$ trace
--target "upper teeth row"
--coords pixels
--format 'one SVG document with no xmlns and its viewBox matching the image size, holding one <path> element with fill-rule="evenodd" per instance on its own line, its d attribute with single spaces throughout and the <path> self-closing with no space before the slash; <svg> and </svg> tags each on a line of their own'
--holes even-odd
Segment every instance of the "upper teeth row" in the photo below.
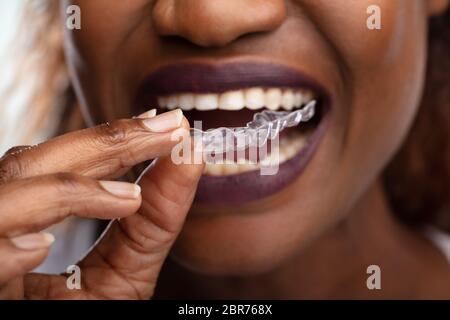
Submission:
<svg viewBox="0 0 450 320">
<path fill-rule="evenodd" d="M 218 110 L 239 110 L 246 108 L 253 110 L 261 109 L 265 107 L 275 111 L 281 108 L 285 110 L 292 110 L 308 103 L 314 99 L 313 93 L 308 90 L 300 90 L 272 88 L 267 89 L 261 88 L 250 88 L 250 89 L 230 91 L 219 94 L 195 94 L 191 93 L 170 95 L 158 98 L 159 107 L 171 109 L 180 108 L 187 111 L 195 109 L 201 111 Z"/>
</svg>

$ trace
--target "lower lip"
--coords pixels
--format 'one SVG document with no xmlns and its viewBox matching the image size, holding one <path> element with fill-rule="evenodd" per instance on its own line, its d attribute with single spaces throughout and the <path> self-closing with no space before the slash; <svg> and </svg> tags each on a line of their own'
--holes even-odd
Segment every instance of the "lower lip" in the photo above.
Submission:
<svg viewBox="0 0 450 320">
<path fill-rule="evenodd" d="M 215 176 L 203 175 L 199 183 L 194 204 L 209 205 L 240 205 L 264 199 L 273 195 L 281 191 L 300 177 L 311 160 L 326 130 L 329 116 L 329 112 L 325 113 L 318 126 L 309 138 L 306 146 L 296 155 L 291 159 L 280 165 L 278 173 L 275 175 L 262 176 L 259 170 L 235 175 L 217 177 Z"/>
</svg>

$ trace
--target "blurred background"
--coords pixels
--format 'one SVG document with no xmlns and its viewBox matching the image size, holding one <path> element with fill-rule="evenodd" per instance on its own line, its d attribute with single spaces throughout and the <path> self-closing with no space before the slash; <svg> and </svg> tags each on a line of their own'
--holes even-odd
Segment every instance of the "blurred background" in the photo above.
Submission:
<svg viewBox="0 0 450 320">
<path fill-rule="evenodd" d="M 21 19 L 21 14 L 25 0 L 15 0 L 13 1 L 0 1 L 0 56 L 3 62 L 0 65 L 0 92 L 4 92 L 8 84 L 11 80 L 13 72 L 13 63 L 14 53 L 13 55 L 14 38 Z M 1 101 L 0 126 L 0 154 L 2 154 L 13 145 L 20 144 L 22 138 L 20 132 L 24 130 L 20 123 L 19 118 L 22 113 L 20 100 L 26 96 L 26 90 L 24 88 L 8 101 L 8 107 L 5 106 L 5 101 Z"/>
</svg>

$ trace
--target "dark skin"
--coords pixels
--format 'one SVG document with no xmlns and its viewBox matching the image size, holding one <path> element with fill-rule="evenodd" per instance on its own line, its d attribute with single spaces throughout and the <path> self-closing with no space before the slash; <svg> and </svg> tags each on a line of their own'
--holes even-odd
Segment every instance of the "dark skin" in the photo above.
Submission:
<svg viewBox="0 0 450 320">
<path fill-rule="evenodd" d="M 190 207 L 203 166 L 176 166 L 166 157 L 174 143 L 169 140 L 170 132 L 156 133 L 144 128 L 142 119 L 126 120 L 60 137 L 29 150 L 7 156 L 0 164 L 4 176 L 0 190 L 0 204 L 8 219 L 1 219 L 0 233 L 3 237 L 0 261 L 13 261 L 22 268 L 12 268 L 0 278 L 2 297 L 14 298 L 152 298 L 158 279 L 160 297 L 259 298 L 450 298 L 450 275 L 448 264 L 439 251 L 420 234 L 398 223 L 388 205 L 380 179 L 381 172 L 402 143 L 417 112 L 423 87 L 426 52 L 427 18 L 444 12 L 449 4 L 447 0 L 312 1 L 252 0 L 208 1 L 145 0 L 121 1 L 112 6 L 108 0 L 61 1 L 62 9 L 71 4 L 80 5 L 83 15 L 83 30 L 65 33 L 65 48 L 73 82 L 87 118 L 94 124 L 134 116 L 133 94 L 144 77 L 163 64 L 188 61 L 202 62 L 256 59 L 283 63 L 310 73 L 330 91 L 333 101 L 329 127 L 313 160 L 299 179 L 279 194 L 256 203 L 232 208 Z M 103 218 L 124 217 L 82 263 L 84 287 L 80 292 L 67 292 L 65 278 L 24 274 L 42 262 L 49 248 L 23 252 L 15 249 L 11 238 L 39 231 L 69 215 Z M 134 165 L 157 155 L 163 158 L 141 183 L 142 195 L 133 199 L 110 198 L 98 180 L 117 178 Z M 366 8 L 372 4 L 380 5 L 383 15 L 383 29 L 372 32 L 366 28 Z M 366 267 L 374 263 L 382 268 L 382 291 L 368 291 Z M 49 201 L 36 201 L 35 192 L 53 193 L 49 211 Z M 176 262 L 166 260 L 170 249 Z M 24 209 L 13 206 L 20 199 Z M 165 260 L 166 268 L 160 278 L 160 271 Z"/>
</svg>

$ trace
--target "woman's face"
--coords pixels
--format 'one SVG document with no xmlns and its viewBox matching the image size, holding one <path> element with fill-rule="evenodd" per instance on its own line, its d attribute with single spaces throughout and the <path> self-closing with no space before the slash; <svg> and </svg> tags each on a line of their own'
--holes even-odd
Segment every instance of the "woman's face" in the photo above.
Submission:
<svg viewBox="0 0 450 320">
<path fill-rule="evenodd" d="M 201 119 L 206 126 L 234 126 L 245 123 L 255 111 L 248 109 L 253 104 L 271 104 L 273 108 L 292 107 L 290 88 L 302 102 L 311 95 L 319 101 L 318 112 L 306 131 L 300 129 L 281 139 L 287 159 L 275 176 L 261 176 L 258 171 L 243 172 L 243 166 L 210 166 L 201 181 L 197 197 L 186 224 L 173 251 L 174 258 L 190 268 L 205 273 L 235 275 L 264 272 L 274 268 L 300 252 L 309 243 L 344 218 L 363 197 L 402 142 L 416 113 L 422 92 L 426 54 L 427 19 L 430 9 L 440 7 L 444 0 L 334 0 L 245 0 L 212 1 L 208 0 L 131 0 L 127 1 L 91 0 L 63 1 L 62 15 L 68 5 L 75 4 L 81 7 L 81 30 L 66 31 L 65 47 L 72 78 L 86 115 L 97 122 L 136 115 L 150 108 L 150 104 L 177 104 L 184 109 L 208 109 L 236 107 L 234 111 L 191 111 L 184 113 L 190 121 Z M 376 4 L 381 10 L 381 29 L 369 30 L 367 8 Z M 280 88 L 284 97 L 279 99 Z"/>
</svg>

